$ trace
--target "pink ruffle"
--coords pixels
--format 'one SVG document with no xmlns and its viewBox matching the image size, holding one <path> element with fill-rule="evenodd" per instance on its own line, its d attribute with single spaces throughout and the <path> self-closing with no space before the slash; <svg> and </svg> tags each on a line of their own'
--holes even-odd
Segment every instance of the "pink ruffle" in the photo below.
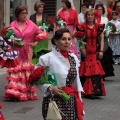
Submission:
<svg viewBox="0 0 120 120">
<path fill-rule="evenodd" d="M 47 39 L 48 37 L 48 33 L 47 32 L 43 32 L 43 31 L 37 35 L 35 39 L 36 41 L 40 41 L 44 39 Z"/>
<path fill-rule="evenodd" d="M 20 64 L 15 67 L 16 68 L 11 68 L 6 71 L 9 73 L 17 73 L 23 71 L 31 71 L 35 68 L 34 67 L 32 64 L 28 63 L 23 63 L 25 64 Z"/>
<path fill-rule="evenodd" d="M 14 68 L 11 68 L 7 71 L 8 73 L 10 75 L 5 78 L 8 80 L 8 84 L 5 86 L 6 92 L 4 96 L 7 99 L 14 99 L 12 100 L 16 99 L 21 101 L 22 100 L 34 100 L 38 99 L 38 97 L 36 93 L 35 94 L 36 88 L 37 87 L 32 86 L 34 87 L 30 87 L 27 82 L 29 77 L 29 76 L 33 70 L 34 68 L 35 67 L 31 64 L 27 63 L 23 63 Z"/>
</svg>

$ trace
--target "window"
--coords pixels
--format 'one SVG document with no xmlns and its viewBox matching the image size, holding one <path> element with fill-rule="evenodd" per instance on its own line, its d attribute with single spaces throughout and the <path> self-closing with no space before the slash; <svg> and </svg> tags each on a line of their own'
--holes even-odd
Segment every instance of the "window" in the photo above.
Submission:
<svg viewBox="0 0 120 120">
<path fill-rule="evenodd" d="M 16 7 L 19 5 L 24 5 L 25 7 L 26 3 L 26 0 L 10 0 L 10 22 L 12 22 L 15 18 L 14 12 Z"/>
<path fill-rule="evenodd" d="M 44 13 L 45 13 L 50 17 L 52 17 L 56 15 L 56 0 L 43 0 L 41 1 L 45 3 Z"/>
</svg>

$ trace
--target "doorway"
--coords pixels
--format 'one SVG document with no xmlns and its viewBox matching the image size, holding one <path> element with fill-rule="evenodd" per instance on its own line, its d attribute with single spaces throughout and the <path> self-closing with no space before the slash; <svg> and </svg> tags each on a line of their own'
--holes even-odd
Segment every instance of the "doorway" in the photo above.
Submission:
<svg viewBox="0 0 120 120">
<path fill-rule="evenodd" d="M 4 0 L 1 0 L 0 3 L 0 32 L 1 30 L 4 26 Z"/>
</svg>

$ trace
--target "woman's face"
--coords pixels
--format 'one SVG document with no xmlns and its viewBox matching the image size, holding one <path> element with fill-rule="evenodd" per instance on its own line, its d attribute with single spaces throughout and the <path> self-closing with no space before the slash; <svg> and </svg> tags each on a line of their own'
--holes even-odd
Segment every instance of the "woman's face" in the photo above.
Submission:
<svg viewBox="0 0 120 120">
<path fill-rule="evenodd" d="M 113 20 L 117 20 L 118 19 L 118 15 L 114 14 L 112 16 Z"/>
<path fill-rule="evenodd" d="M 103 13 L 103 11 L 102 6 L 101 8 L 100 6 L 96 9 L 99 10 L 101 16 Z"/>
<path fill-rule="evenodd" d="M 82 12 L 85 13 L 87 9 L 87 7 L 86 6 L 82 6 Z"/>
<path fill-rule="evenodd" d="M 21 21 L 25 21 L 27 17 L 28 12 L 26 11 L 28 10 L 24 10 L 18 15 L 18 19 Z"/>
<path fill-rule="evenodd" d="M 39 13 L 43 13 L 44 7 L 44 5 L 40 5 L 40 7 L 39 7 L 37 12 Z"/>
<path fill-rule="evenodd" d="M 69 50 L 71 43 L 72 38 L 71 37 L 70 33 L 66 32 L 64 33 L 63 34 L 63 35 L 61 39 L 55 41 L 56 44 L 58 49 L 61 51 L 69 51 Z"/>
<path fill-rule="evenodd" d="M 65 3 L 66 2 L 62 2 L 62 5 L 63 9 L 67 9 L 67 7 Z"/>
<path fill-rule="evenodd" d="M 61 30 L 61 26 L 56 24 L 55 27 L 55 31 L 59 30 L 60 28 Z"/>
<path fill-rule="evenodd" d="M 95 18 L 95 16 L 93 12 L 88 12 L 87 14 L 87 18 L 86 18 L 88 22 L 94 22 Z"/>
<path fill-rule="evenodd" d="M 116 11 L 117 9 L 120 13 L 120 2 L 118 2 L 116 6 Z"/>
</svg>

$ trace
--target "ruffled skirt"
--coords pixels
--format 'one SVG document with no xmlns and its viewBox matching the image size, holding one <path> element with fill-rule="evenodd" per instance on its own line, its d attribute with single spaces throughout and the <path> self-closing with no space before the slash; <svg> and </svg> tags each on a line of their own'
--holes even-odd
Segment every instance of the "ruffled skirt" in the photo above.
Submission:
<svg viewBox="0 0 120 120">
<path fill-rule="evenodd" d="M 104 71 L 105 73 L 105 77 L 115 76 L 114 75 L 114 70 L 113 66 L 114 62 L 112 56 L 113 51 L 112 50 L 109 46 L 108 48 L 104 53 L 102 60 L 101 58 L 101 63 Z"/>
<path fill-rule="evenodd" d="M 120 64 L 120 34 L 114 34 L 116 35 L 111 35 L 109 38 L 109 45 L 111 48 L 113 52 L 113 53 L 112 56 L 113 54 L 113 59 L 115 64 Z"/>
<path fill-rule="evenodd" d="M 34 68 L 34 66 L 32 64 L 25 62 L 23 63 L 22 63 L 19 65 L 17 67 L 8 69 L 8 77 L 6 79 L 8 80 L 8 84 L 5 87 L 6 91 L 4 96 L 6 99 L 13 100 L 25 101 L 28 100 L 34 100 L 38 99 L 38 97 L 35 91 L 36 91 L 36 87 L 32 86 L 34 87 L 30 87 L 27 81 L 28 81 L 29 76 L 33 70 Z"/>
<path fill-rule="evenodd" d="M 84 62 L 81 62 L 80 71 L 79 69 L 81 80 L 81 82 L 83 87 L 84 93 L 82 94 L 87 95 L 92 95 L 101 96 L 105 96 L 106 94 L 104 83 L 103 78 L 105 74 L 103 70 L 102 66 L 99 60 L 96 60 L 96 55 L 90 55 L 86 56 L 86 57 Z"/>
</svg>

